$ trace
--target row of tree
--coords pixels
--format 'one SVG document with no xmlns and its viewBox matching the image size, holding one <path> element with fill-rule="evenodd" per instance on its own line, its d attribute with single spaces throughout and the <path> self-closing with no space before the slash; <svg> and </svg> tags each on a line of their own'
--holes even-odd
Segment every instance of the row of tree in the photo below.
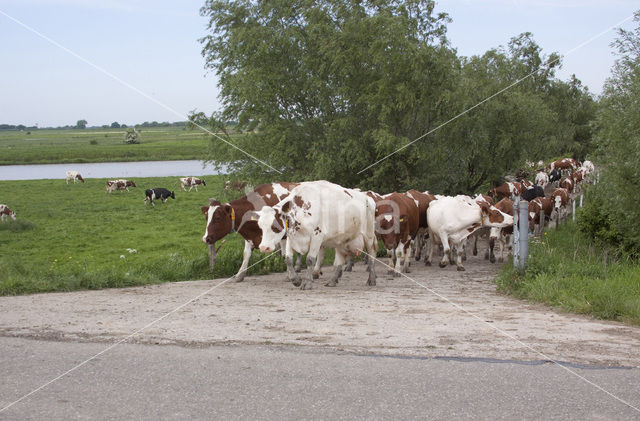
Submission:
<svg viewBox="0 0 640 421">
<path fill-rule="evenodd" d="M 221 121 L 238 121 L 237 128 L 251 135 L 229 137 L 230 142 L 273 166 L 282 175 L 214 138 L 210 159 L 246 177 L 257 179 L 323 179 L 383 192 L 411 188 L 427 189 L 440 193 L 469 193 L 488 188 L 491 183 L 516 170 L 527 159 L 532 161 L 558 156 L 572 156 L 582 160 L 593 148 L 593 122 L 598 104 L 576 77 L 564 82 L 554 76 L 562 61 L 557 54 L 544 55 L 529 32 L 512 38 L 506 47 L 495 48 L 479 56 L 461 57 L 446 39 L 447 14 L 434 12 L 434 0 L 414 0 L 395 2 L 336 0 L 300 0 L 296 1 L 208 0 L 200 12 L 209 18 L 209 32 L 202 40 L 206 66 L 218 75 L 224 110 L 208 118 L 194 112 L 192 120 L 219 128 Z M 492 100 L 481 102 L 499 92 Z"/>
<path fill-rule="evenodd" d="M 95 126 L 89 127 L 87 120 L 81 119 L 74 125 L 70 125 L 55 127 L 48 127 L 45 129 L 85 129 L 100 128 L 104 129 L 111 128 L 125 128 L 130 127 L 127 125 L 114 122 L 109 125 Z M 187 121 L 172 122 L 160 122 L 154 121 L 150 122 L 146 121 L 145 122 L 131 126 L 132 127 L 140 127 L 144 128 L 155 127 L 186 127 L 188 123 Z M 21 124 L 17 125 L 5 124 L 0 124 L 0 131 L 19 130 L 17 131 L 32 130 L 37 130 L 39 126 L 26 126 Z"/>
</svg>

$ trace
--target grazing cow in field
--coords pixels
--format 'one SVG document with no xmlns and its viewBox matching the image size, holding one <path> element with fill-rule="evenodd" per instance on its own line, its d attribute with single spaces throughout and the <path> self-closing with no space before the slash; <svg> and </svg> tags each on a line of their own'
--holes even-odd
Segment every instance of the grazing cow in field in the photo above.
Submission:
<svg viewBox="0 0 640 421">
<path fill-rule="evenodd" d="M 412 189 L 405 194 L 409 197 L 414 200 L 414 201 L 418 207 L 419 215 L 419 220 L 418 231 L 415 238 L 415 261 L 420 261 L 421 257 L 424 239 L 428 232 L 428 228 L 426 212 L 431 202 L 437 199 L 435 196 L 427 191 L 422 192 Z"/>
<path fill-rule="evenodd" d="M 507 198 L 511 198 L 515 196 L 520 196 L 524 190 L 523 185 L 519 182 L 507 182 L 491 189 L 488 193 L 489 196 L 495 199 Z"/>
<path fill-rule="evenodd" d="M 106 193 L 110 193 L 116 190 L 125 190 L 129 193 L 129 187 L 137 187 L 134 181 L 130 180 L 121 179 L 115 180 L 106 181 Z"/>
<path fill-rule="evenodd" d="M 186 187 L 188 186 L 190 192 L 195 186 L 195 190 L 198 191 L 198 185 L 201 185 L 206 186 L 206 183 L 204 179 L 200 179 L 195 177 L 181 177 L 180 180 L 180 186 L 182 190 L 186 191 Z"/>
<path fill-rule="evenodd" d="M 145 205 L 148 200 L 154 207 L 154 200 L 159 199 L 164 203 L 170 198 L 175 199 L 175 195 L 173 191 L 170 191 L 164 188 L 155 188 L 153 189 L 148 189 L 144 192 L 146 196 L 144 201 Z"/>
<path fill-rule="evenodd" d="M 66 172 L 66 181 L 67 185 L 71 180 L 75 184 L 77 179 L 83 183 L 85 182 L 85 181 L 81 175 L 81 174 L 74 170 L 70 170 Z"/>
<path fill-rule="evenodd" d="M 335 272 L 326 286 L 335 286 L 342 274 L 342 266 L 345 261 L 345 256 L 357 256 L 365 250 L 370 256 L 375 256 L 377 249 L 375 230 L 375 201 L 362 192 L 354 189 L 348 189 L 326 181 L 304 182 L 293 189 L 290 194 L 273 207 L 264 207 L 258 214 L 258 223 L 263 233 L 260 251 L 267 252 L 273 250 L 286 233 L 286 259 L 290 277 L 296 286 L 301 285 L 301 289 L 310 289 L 312 285 L 313 266 L 322 247 L 330 247 L 335 249 L 336 255 L 334 262 Z M 303 254 L 307 253 L 308 276 L 303 280 L 292 270 L 292 256 L 294 251 Z M 376 285 L 374 258 L 368 258 L 369 277 L 366 285 Z"/>
<path fill-rule="evenodd" d="M 247 182 L 241 181 L 234 181 L 227 180 L 224 184 L 224 190 L 234 190 L 241 191 L 247 186 Z"/>
<path fill-rule="evenodd" d="M 536 173 L 535 181 L 535 185 L 538 186 L 542 187 L 544 189 L 546 186 L 550 181 L 550 179 L 548 175 L 544 171 L 540 171 Z"/>
<path fill-rule="evenodd" d="M 479 203 L 467 197 L 457 196 L 439 198 L 430 205 L 427 211 L 427 215 L 431 245 L 429 257 L 425 264 L 431 264 L 435 242 L 439 241 L 443 244 L 444 255 L 439 267 L 445 267 L 451 259 L 451 246 L 457 246 L 457 270 L 461 271 L 465 270 L 462 264 L 462 245 L 465 239 L 476 230 L 484 226 L 495 227 L 504 227 L 513 224 L 513 217 L 483 202 Z"/>
<path fill-rule="evenodd" d="M 566 189 L 562 188 L 556 188 L 552 193 L 551 197 L 553 201 L 553 208 L 556 213 L 556 217 L 558 220 L 563 219 L 567 216 L 568 212 L 567 207 L 570 198 L 569 193 Z"/>
<path fill-rule="evenodd" d="M 543 187 L 537 186 L 531 186 L 533 187 L 529 188 L 523 192 L 521 196 L 523 200 L 530 201 L 538 197 L 543 197 L 545 196 Z"/>
<path fill-rule="evenodd" d="M 0 217 L 2 221 L 6 220 L 7 217 L 9 217 L 13 220 L 16 220 L 16 215 L 7 205 L 1 204 L 0 205 Z"/>
<path fill-rule="evenodd" d="M 407 273 L 409 272 L 409 261 L 411 253 L 411 243 L 418 233 L 419 225 L 419 206 L 418 202 L 408 195 L 394 192 L 383 199 L 375 203 L 375 218 L 376 222 L 375 229 L 376 233 L 383 242 L 386 249 L 392 251 L 391 263 L 390 266 L 396 269 L 392 272 L 394 276 L 400 276 L 400 271 Z"/>
<path fill-rule="evenodd" d="M 533 232 L 536 228 L 536 226 L 542 224 L 544 227 L 544 223 L 550 219 L 554 208 L 553 205 L 553 199 L 544 197 L 538 197 L 528 202 L 529 222 L 529 230 Z M 544 221 L 540 221 L 540 211 L 543 210 L 545 215 Z"/>
<path fill-rule="evenodd" d="M 571 158 L 563 158 L 565 159 L 560 159 L 548 164 L 547 169 L 551 171 L 555 169 L 559 169 L 562 173 L 567 175 L 579 168 L 580 164 L 575 160 Z"/>
<path fill-rule="evenodd" d="M 253 249 L 258 248 L 262 239 L 262 231 L 257 222 L 255 211 L 259 211 L 265 206 L 273 206 L 289 194 L 292 189 L 299 185 L 295 183 L 269 183 L 260 185 L 243 197 L 223 204 L 215 200 L 210 200 L 210 205 L 201 207 L 203 213 L 207 219 L 205 233 L 202 239 L 205 244 L 213 245 L 230 233 L 237 232 L 245 239 L 242 265 L 235 277 L 236 283 L 244 280 L 250 257 Z M 318 276 L 320 269 L 321 260 L 320 258 L 314 275 Z M 301 264 L 301 256 L 298 260 Z"/>
</svg>

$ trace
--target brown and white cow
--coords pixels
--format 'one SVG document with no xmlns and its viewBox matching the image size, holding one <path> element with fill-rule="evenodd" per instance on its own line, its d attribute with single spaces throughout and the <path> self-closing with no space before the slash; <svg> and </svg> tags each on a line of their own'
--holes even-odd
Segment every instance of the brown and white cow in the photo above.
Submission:
<svg viewBox="0 0 640 421">
<path fill-rule="evenodd" d="M 568 193 L 571 198 L 574 193 L 575 185 L 574 180 L 570 177 L 564 177 L 560 180 L 559 185 L 559 187 L 565 189 Z"/>
<path fill-rule="evenodd" d="M 579 168 L 580 164 L 575 159 L 569 158 L 565 158 L 563 159 L 559 159 L 554 161 L 547 165 L 547 170 L 552 171 L 555 169 L 559 169 L 563 174 L 567 175 Z"/>
<path fill-rule="evenodd" d="M 431 248 L 426 265 L 431 263 L 436 241 L 442 242 L 444 255 L 439 267 L 445 267 L 451 259 L 451 246 L 457 246 L 457 270 L 461 271 L 465 270 L 462 264 L 462 246 L 465 239 L 476 230 L 484 226 L 493 227 L 504 227 L 513 224 L 513 217 L 483 202 L 479 203 L 466 196 L 458 196 L 454 197 L 442 197 L 431 203 L 427 211 Z"/>
<path fill-rule="evenodd" d="M 66 171 L 66 181 L 67 185 L 71 180 L 75 184 L 77 179 L 83 183 L 85 182 L 85 181 L 79 172 L 74 170 L 68 170 L 70 171 Z"/>
<path fill-rule="evenodd" d="M 554 208 L 553 203 L 553 199 L 545 197 L 538 197 L 528 202 L 529 224 L 529 231 L 535 231 L 539 229 L 538 225 L 544 226 L 545 222 L 551 219 Z M 540 221 L 540 211 L 544 211 L 545 218 L 544 221 Z"/>
<path fill-rule="evenodd" d="M 224 204 L 212 199 L 209 206 L 204 206 L 200 208 L 207 218 L 206 230 L 202 240 L 207 244 L 213 245 L 230 233 L 237 232 L 244 238 L 245 242 L 242 265 L 235 277 L 236 282 L 243 282 L 252 250 L 259 247 L 262 237 L 262 231 L 258 225 L 254 212 L 265 206 L 272 206 L 288 195 L 291 189 L 298 185 L 297 183 L 288 183 L 272 183 L 259 185 L 253 191 L 242 197 Z"/>
<path fill-rule="evenodd" d="M 400 271 L 407 273 L 409 272 L 409 261 L 411 253 L 411 243 L 418 233 L 420 219 L 418 202 L 407 194 L 397 193 L 395 192 L 388 195 L 382 200 L 377 201 L 375 204 L 376 235 L 383 241 L 386 249 L 392 251 L 391 262 L 390 266 L 396 269 L 392 272 L 394 276 L 400 276 Z"/>
<path fill-rule="evenodd" d="M 549 177 L 547 173 L 543 171 L 540 171 L 536 173 L 535 180 L 535 185 L 542 187 L 544 189 L 550 181 Z"/>
<path fill-rule="evenodd" d="M 180 186 L 182 190 L 187 191 L 186 188 L 188 185 L 190 192 L 195 186 L 195 190 L 198 191 L 198 185 L 206 186 L 206 183 L 204 179 L 200 179 L 195 177 L 182 177 L 178 180 L 180 180 Z"/>
<path fill-rule="evenodd" d="M 489 190 L 488 195 L 495 200 L 505 198 L 512 198 L 516 196 L 520 196 L 525 189 L 520 182 L 507 182 L 500 185 Z"/>
<path fill-rule="evenodd" d="M 122 179 L 112 180 L 106 181 L 106 193 L 110 193 L 116 190 L 125 190 L 129 193 L 129 187 L 137 187 L 134 181 Z"/>
<path fill-rule="evenodd" d="M 13 220 L 16 220 L 16 215 L 7 205 L 1 204 L 0 205 L 0 217 L 2 221 L 5 221 L 7 217 L 9 217 Z"/>
<path fill-rule="evenodd" d="M 488 257 L 491 263 L 495 263 L 496 260 L 494 251 L 496 240 L 499 247 L 498 258 L 499 263 L 504 261 L 504 253 L 505 249 L 512 249 L 511 237 L 513 234 L 513 225 L 503 227 L 497 227 L 491 228 L 489 235 L 489 255 Z M 506 198 L 495 204 L 496 208 L 506 214 L 513 216 L 514 208 L 514 202 L 511 200 Z"/>
<path fill-rule="evenodd" d="M 556 188 L 552 193 L 551 197 L 553 201 L 553 208 L 556 213 L 556 217 L 558 221 L 565 218 L 568 213 L 567 205 L 568 206 L 570 197 L 569 193 L 566 189 L 562 188 Z"/>
<path fill-rule="evenodd" d="M 363 192 L 355 189 L 348 189 L 333 183 L 321 181 L 305 182 L 292 189 L 290 194 L 273 207 L 264 207 L 258 214 L 258 223 L 263 233 L 260 251 L 271 252 L 286 235 L 286 259 L 290 277 L 296 285 L 301 285 L 301 289 L 310 289 L 312 285 L 312 273 L 318 254 L 323 247 L 335 248 L 336 256 L 334 261 L 335 273 L 325 286 L 335 286 L 342 274 L 342 267 L 346 256 L 356 256 L 365 251 L 371 256 L 376 256 L 377 244 L 375 233 L 375 202 Z M 303 281 L 292 269 L 292 257 L 294 251 L 307 256 L 308 275 Z M 376 285 L 374 259 L 370 258 L 368 262 L 369 277 L 366 285 Z"/>
<path fill-rule="evenodd" d="M 436 196 L 430 193 L 429 191 L 421 192 L 414 189 L 410 189 L 406 193 L 408 197 L 412 198 L 418 207 L 419 215 L 419 222 L 418 233 L 416 234 L 414 246 L 415 250 L 415 260 L 420 261 L 425 238 L 428 233 L 428 226 L 426 212 L 431 202 L 436 200 Z"/>
</svg>

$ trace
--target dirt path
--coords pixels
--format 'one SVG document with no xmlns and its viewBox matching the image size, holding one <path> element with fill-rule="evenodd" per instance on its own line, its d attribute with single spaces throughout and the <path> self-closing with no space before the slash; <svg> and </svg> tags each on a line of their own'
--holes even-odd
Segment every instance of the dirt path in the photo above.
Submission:
<svg viewBox="0 0 640 421">
<path fill-rule="evenodd" d="M 225 283 L 197 300 L 183 307 L 131 338 L 130 342 L 195 345 L 226 344 L 277 344 L 355 352 L 431 356 L 477 357 L 524 360 L 554 360 L 585 364 L 640 366 L 640 328 L 557 312 L 544 306 L 531 304 L 498 294 L 491 280 L 498 268 L 477 257 L 470 257 L 466 264 L 467 272 L 457 272 L 454 265 L 444 269 L 423 266 L 422 262 L 413 263 L 411 277 L 425 287 L 405 278 L 390 279 L 382 267 L 378 266 L 378 287 L 365 287 L 366 273 L 362 264 L 356 265 L 354 272 L 345 274 L 337 288 L 329 288 L 316 280 L 312 291 L 301 291 L 284 281 L 284 274 L 248 277 L 244 283 Z M 209 280 L 130 288 L 0 298 L 0 335 L 51 339 L 112 342 L 125 337 L 208 290 L 223 280 Z M 332 268 L 325 268 L 323 278 L 327 279 Z"/>
</svg>

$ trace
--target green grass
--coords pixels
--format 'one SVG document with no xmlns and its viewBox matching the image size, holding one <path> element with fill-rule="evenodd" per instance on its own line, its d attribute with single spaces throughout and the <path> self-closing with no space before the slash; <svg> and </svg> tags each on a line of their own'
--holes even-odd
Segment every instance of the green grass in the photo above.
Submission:
<svg viewBox="0 0 640 421">
<path fill-rule="evenodd" d="M 218 253 L 216 268 L 212 275 L 208 269 L 207 247 L 201 240 L 205 227 L 205 219 L 199 207 L 208 204 L 208 198 L 213 197 L 226 202 L 240 195 L 236 192 L 222 192 L 223 177 L 219 176 L 207 176 L 207 186 L 188 192 L 179 191 L 178 177 L 135 179 L 137 187 L 128 192 L 105 193 L 105 179 L 88 179 L 85 184 L 67 184 L 62 180 L 0 181 L 0 201 L 16 212 L 17 220 L 0 223 L 0 295 L 6 295 L 126 286 L 231 276 L 237 272 L 242 261 L 243 239 L 237 234 L 230 235 Z M 165 187 L 176 192 L 176 199 L 163 204 L 159 201 L 154 208 L 143 203 L 145 188 Z M 286 269 L 284 262 L 280 255 L 275 255 L 249 270 L 247 274 L 262 274 Z M 256 251 L 251 259 L 250 265 L 266 256 Z M 127 248 L 136 249 L 135 253 L 128 252 Z"/>
<path fill-rule="evenodd" d="M 556 230 L 547 231 L 542 242 L 531 243 L 530 256 L 527 269 L 524 275 L 518 273 L 510 265 L 506 265 L 497 280 L 499 289 L 521 298 L 552 305 L 567 311 L 583 314 L 588 314 L 600 319 L 617 320 L 640 325 L 640 265 L 630 260 L 612 260 L 606 250 L 596 247 L 571 224 L 567 224 Z"/>
<path fill-rule="evenodd" d="M 70 163 L 99 162 L 184 160 L 205 158 L 208 150 L 209 135 L 197 130 L 192 131 L 181 127 L 156 128 L 142 129 L 140 138 L 141 144 L 123 144 L 125 129 L 44 129 L 32 130 L 29 135 L 26 131 L 0 131 L 0 165 L 21 164 Z"/>
</svg>

